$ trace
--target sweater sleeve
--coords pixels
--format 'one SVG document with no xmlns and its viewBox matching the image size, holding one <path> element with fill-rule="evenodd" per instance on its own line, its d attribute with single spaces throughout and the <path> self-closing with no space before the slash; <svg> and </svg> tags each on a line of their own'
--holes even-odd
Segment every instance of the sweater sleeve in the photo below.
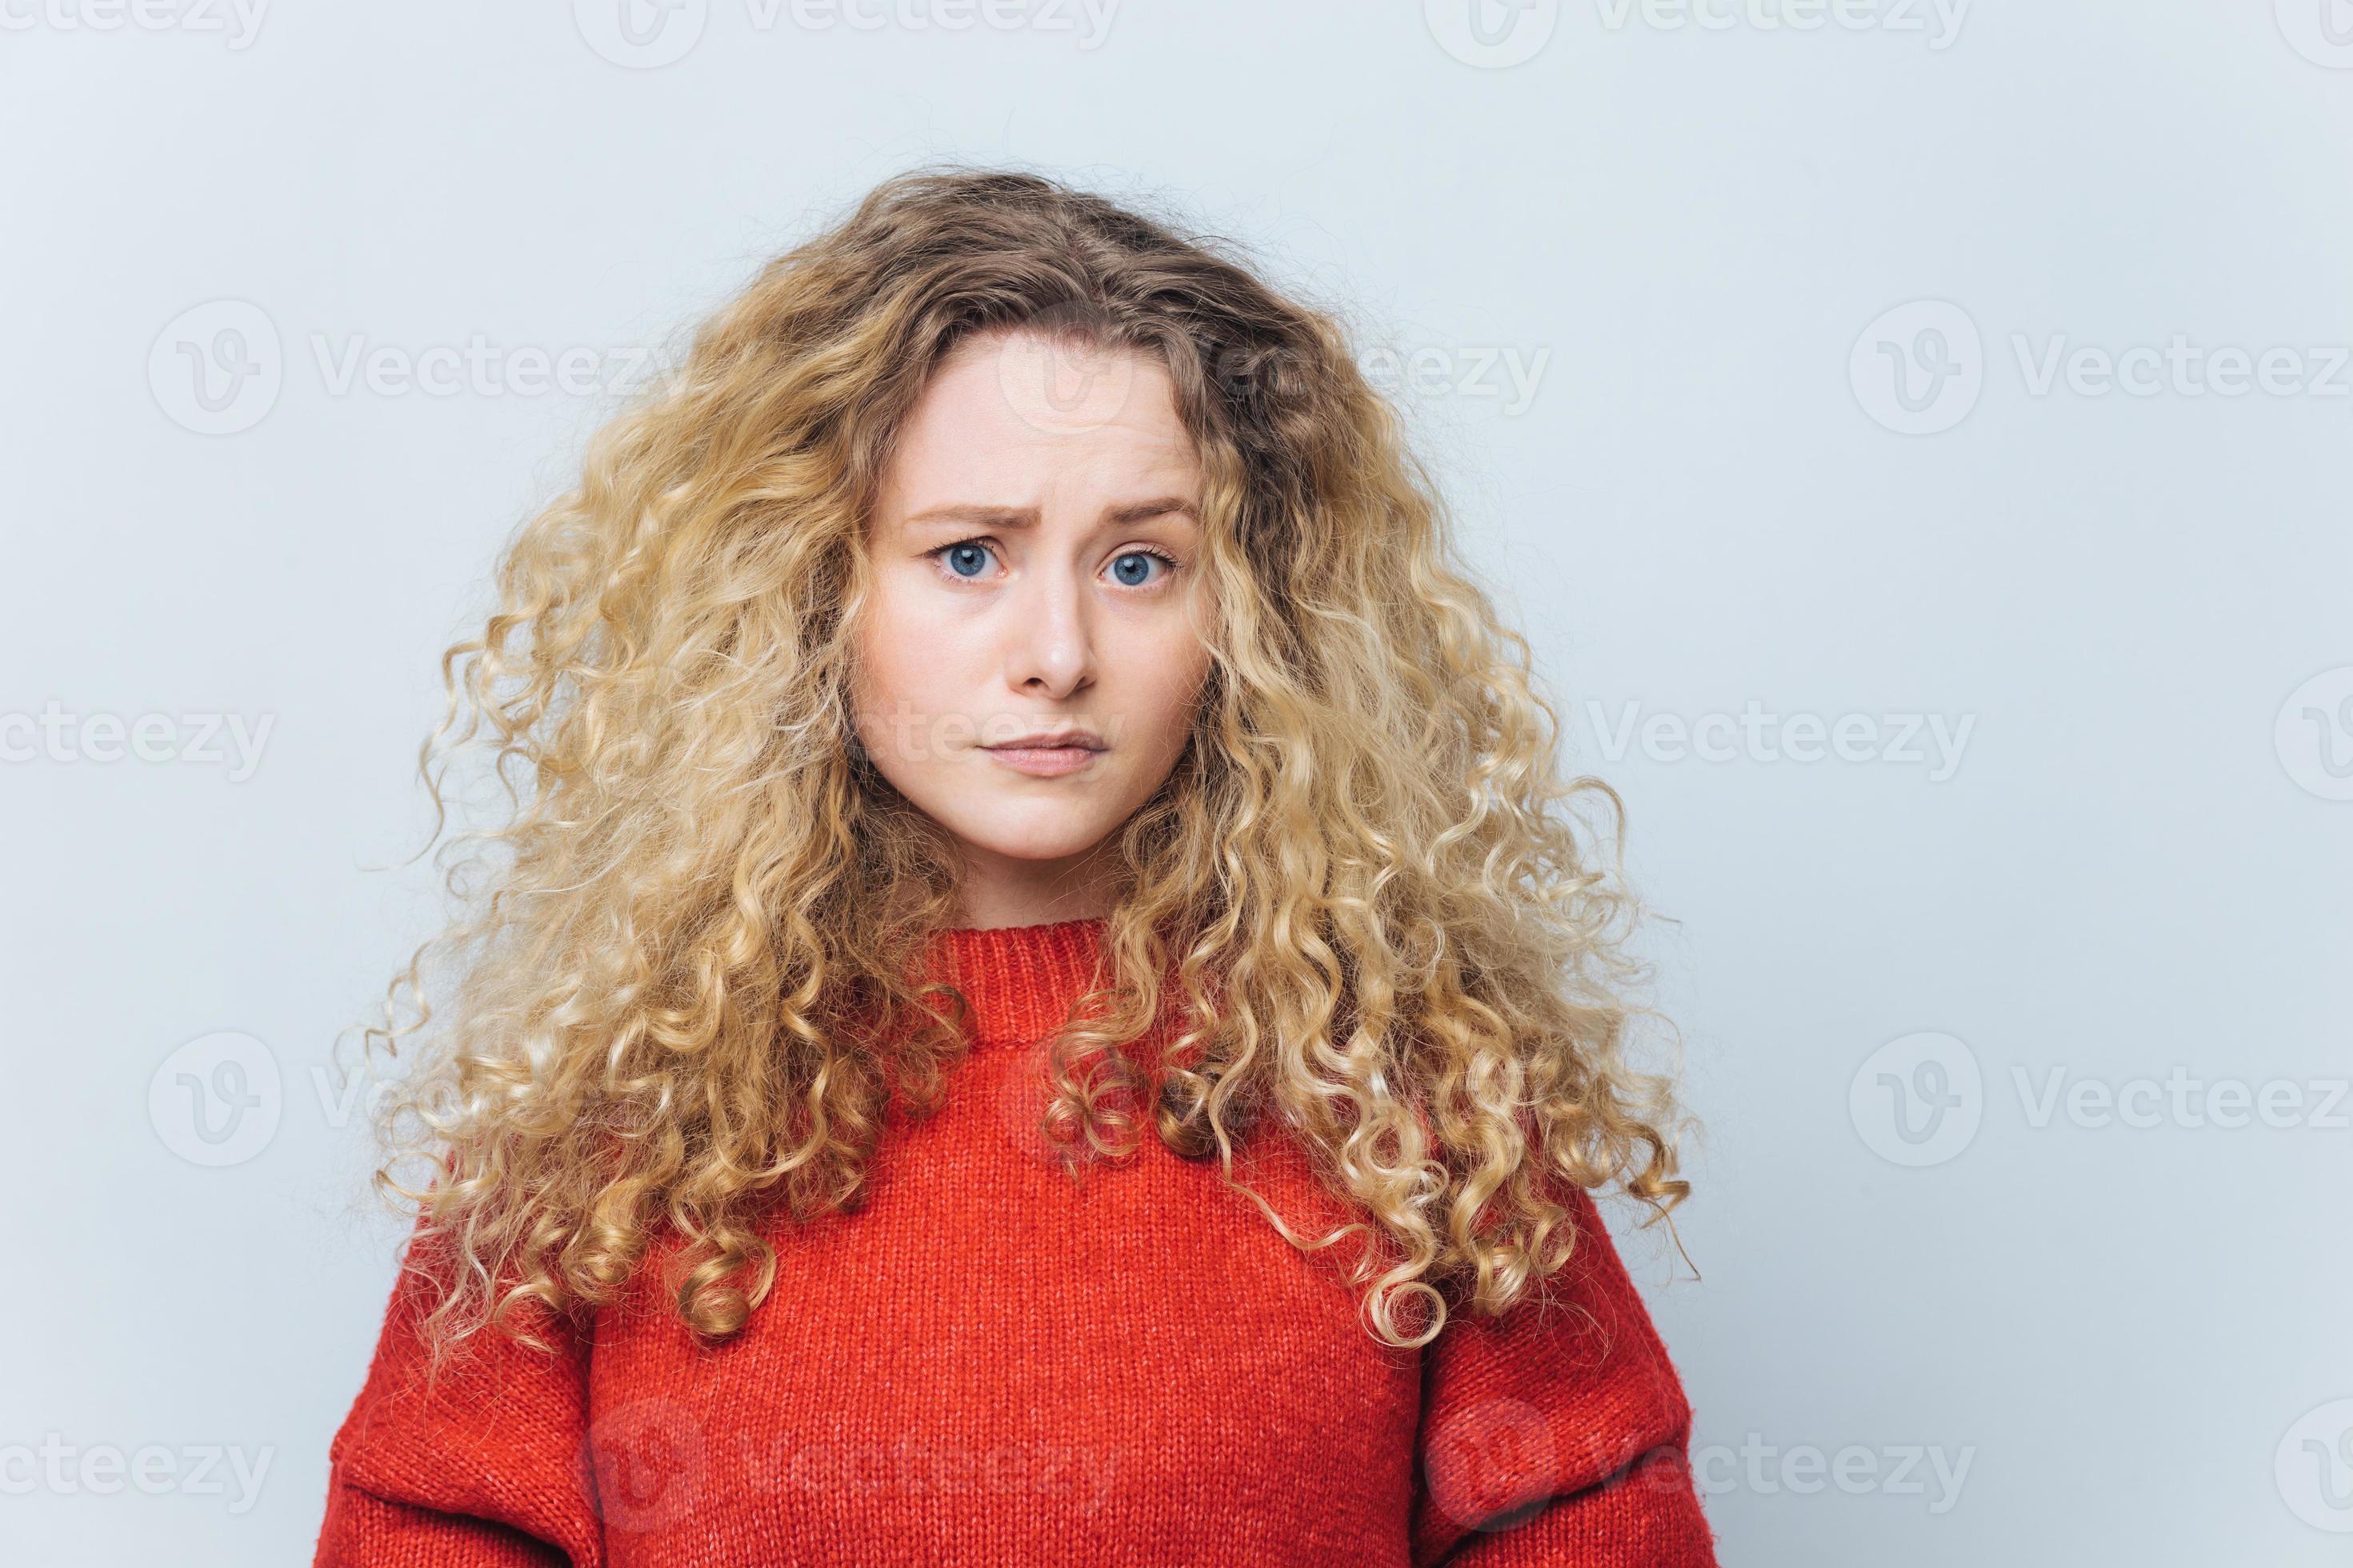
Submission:
<svg viewBox="0 0 2353 1568">
<path fill-rule="evenodd" d="M 1716 1560 L 1685 1457 L 1692 1416 L 1678 1376 L 1588 1194 L 1570 1188 L 1566 1200 L 1580 1234 L 1568 1264 L 1546 1285 L 1548 1300 L 1526 1299 L 1493 1319 L 1455 1312 L 1424 1352 L 1423 1400 L 1410 1542 L 1415 1568 L 1712 1568 Z"/>
<path fill-rule="evenodd" d="M 364 1385 L 330 1446 L 331 1483 L 313 1568 L 603 1568 L 604 1544 L 586 1454 L 587 1347 L 563 1324 L 542 1313 L 533 1328 L 560 1352 L 553 1357 L 486 1327 L 454 1357 L 430 1389 L 422 1381 L 425 1352 L 418 1327 L 431 1302 L 430 1281 L 406 1266 L 396 1280 Z"/>
</svg>

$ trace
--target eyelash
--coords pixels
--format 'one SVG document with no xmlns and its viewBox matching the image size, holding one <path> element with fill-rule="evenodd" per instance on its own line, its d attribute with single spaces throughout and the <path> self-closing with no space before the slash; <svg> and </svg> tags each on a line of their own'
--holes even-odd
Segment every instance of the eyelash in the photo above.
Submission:
<svg viewBox="0 0 2353 1568">
<path fill-rule="evenodd" d="M 944 570 L 944 558 L 947 552 L 972 545 L 988 545 L 991 542 L 989 536 L 975 536 L 948 542 L 923 552 L 925 558 L 940 563 L 940 574 L 952 583 L 967 585 L 977 584 L 981 580 L 962 577 Z M 1161 582 L 1182 570 L 1182 563 L 1166 551 L 1148 545 L 1140 545 L 1123 550 L 1118 555 L 1142 554 L 1155 557 L 1165 563 L 1170 570 L 1161 574 Z M 1147 591 L 1158 584 L 1137 585 L 1133 591 Z"/>
</svg>

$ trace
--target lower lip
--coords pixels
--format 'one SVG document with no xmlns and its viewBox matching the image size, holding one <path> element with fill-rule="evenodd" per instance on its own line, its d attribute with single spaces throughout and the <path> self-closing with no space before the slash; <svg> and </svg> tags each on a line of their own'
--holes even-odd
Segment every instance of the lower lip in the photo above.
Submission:
<svg viewBox="0 0 2353 1568">
<path fill-rule="evenodd" d="M 992 747 L 984 749 L 1001 764 L 1032 776 L 1050 777 L 1070 774 L 1087 767 L 1100 752 L 1092 749 L 1068 746 L 1047 748 L 1021 747 Z"/>
</svg>

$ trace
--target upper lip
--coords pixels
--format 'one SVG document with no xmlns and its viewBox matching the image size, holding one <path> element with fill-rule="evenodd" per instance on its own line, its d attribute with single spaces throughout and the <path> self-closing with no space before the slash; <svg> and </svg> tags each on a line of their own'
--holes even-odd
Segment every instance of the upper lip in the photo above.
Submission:
<svg viewBox="0 0 2353 1568">
<path fill-rule="evenodd" d="M 1034 732 L 1004 742 L 990 744 L 987 749 L 1038 749 L 1076 747 L 1095 751 L 1104 750 L 1103 742 L 1092 731 L 1082 727 L 1050 732 Z"/>
</svg>

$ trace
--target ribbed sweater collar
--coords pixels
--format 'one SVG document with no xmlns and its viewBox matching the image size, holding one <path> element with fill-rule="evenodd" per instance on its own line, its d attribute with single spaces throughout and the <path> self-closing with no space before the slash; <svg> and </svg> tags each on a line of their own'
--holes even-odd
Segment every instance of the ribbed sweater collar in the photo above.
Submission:
<svg viewBox="0 0 2353 1568">
<path fill-rule="evenodd" d="M 1107 920 L 1101 916 L 1019 926 L 982 929 L 952 928 L 934 932 L 927 956 L 932 977 L 956 984 L 971 1004 L 974 1039 L 977 1045 L 1037 1043 L 1060 1027 L 1074 999 L 1109 978 L 1107 964 L 1098 975 Z"/>
</svg>

